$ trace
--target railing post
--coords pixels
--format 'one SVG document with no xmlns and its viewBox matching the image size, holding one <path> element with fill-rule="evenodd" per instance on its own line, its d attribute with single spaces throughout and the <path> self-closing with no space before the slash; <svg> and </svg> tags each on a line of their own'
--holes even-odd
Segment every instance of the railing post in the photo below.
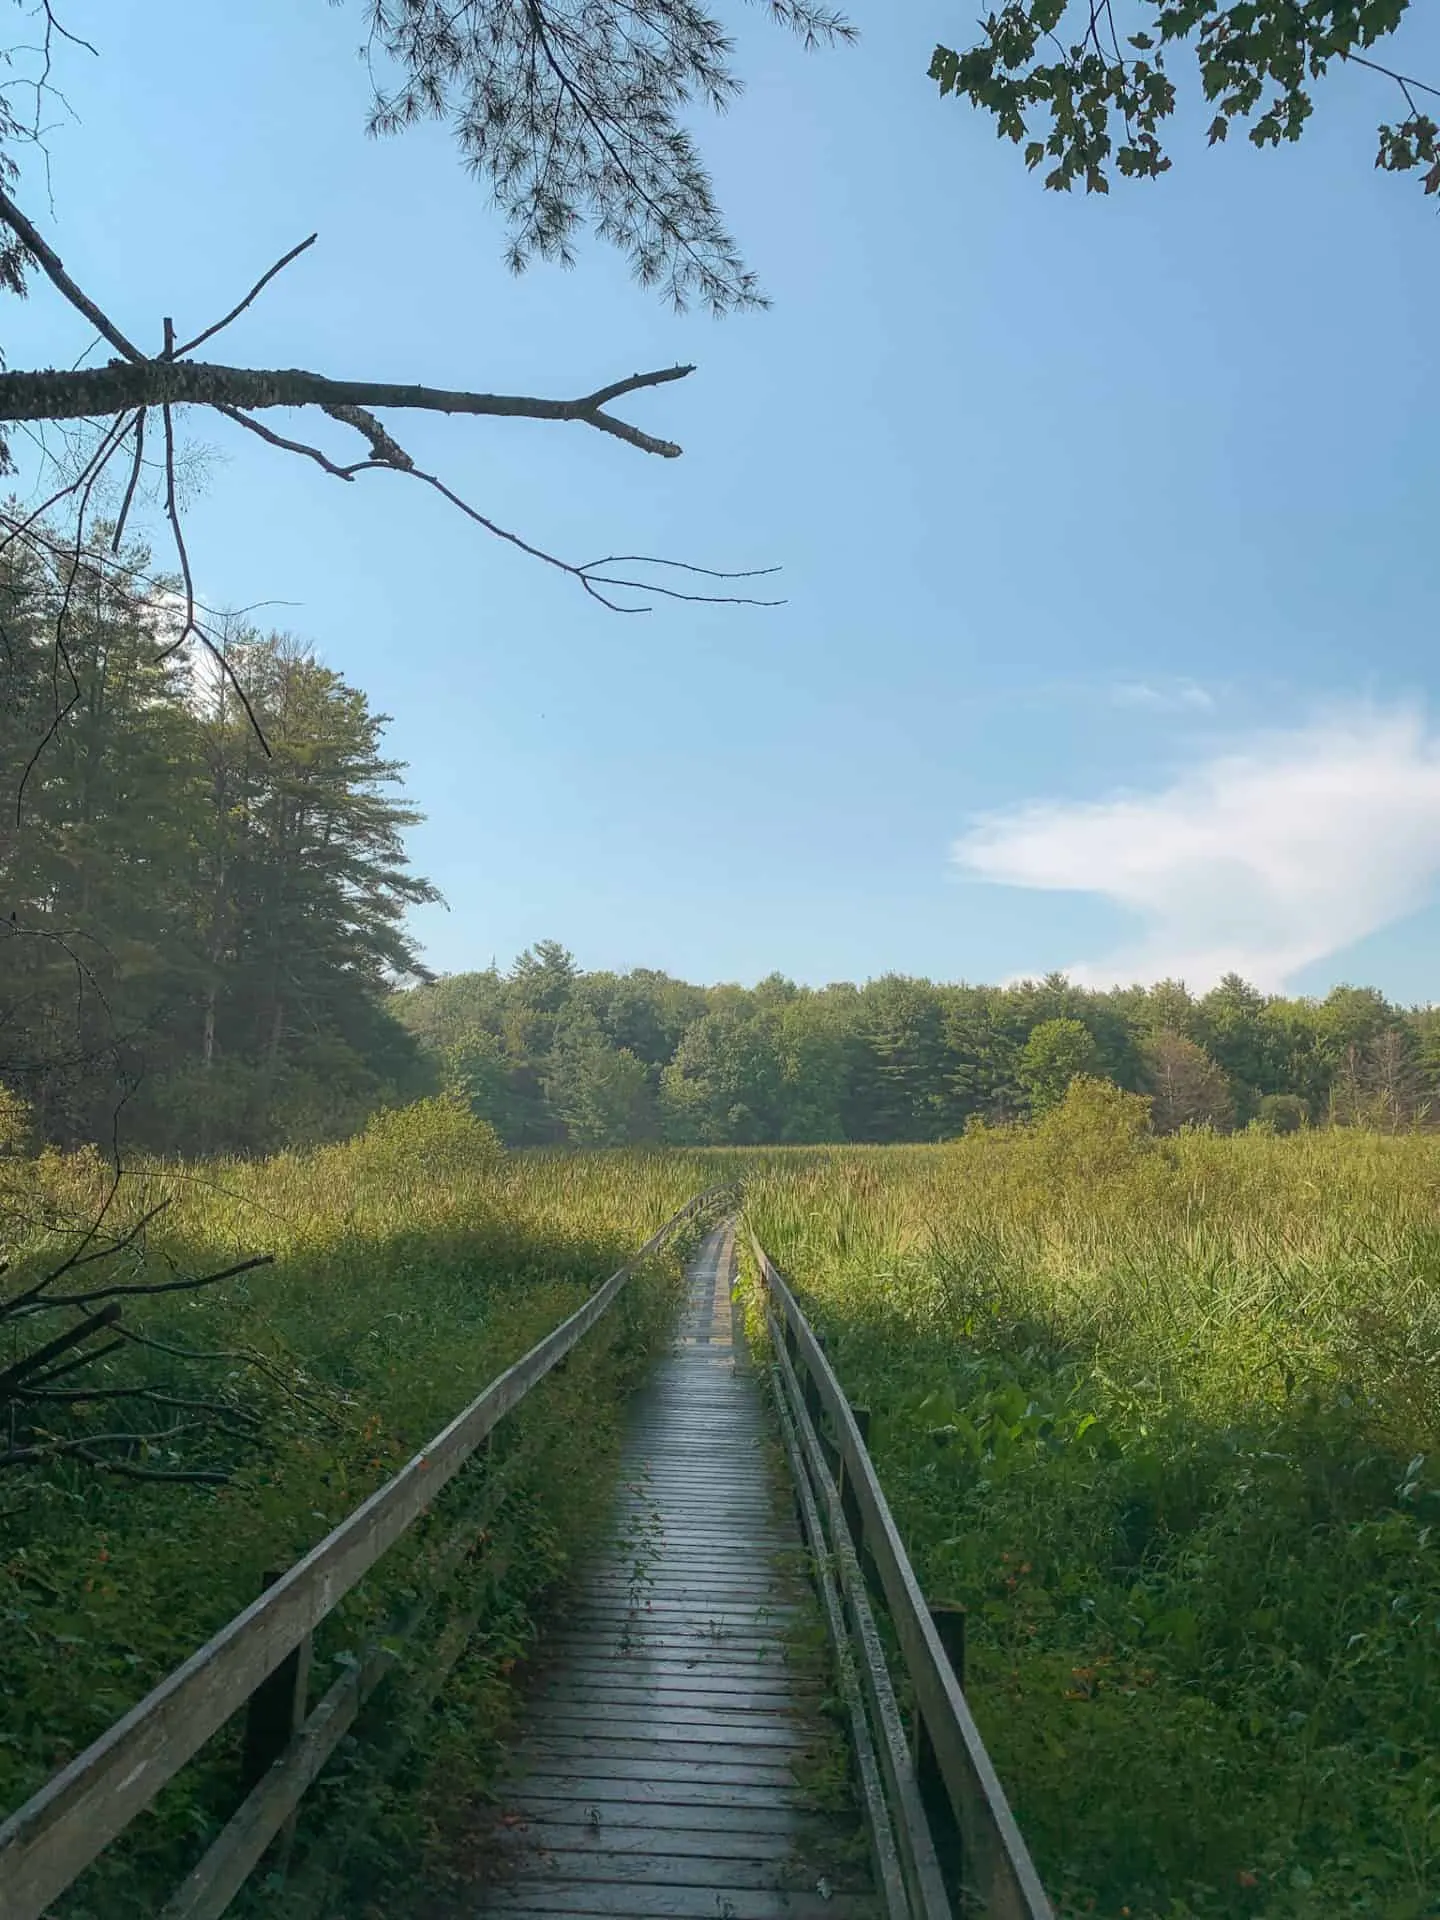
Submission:
<svg viewBox="0 0 1440 1920">
<path fill-rule="evenodd" d="M 963 1836 L 942 1777 L 922 1714 L 917 1709 L 913 1729 L 913 1756 L 917 1784 L 935 1845 L 937 1861 L 946 1887 L 959 1914 L 965 1911 Z M 927 1601 L 927 1607 L 948 1660 L 963 1691 L 965 1680 L 966 1609 L 960 1604 L 942 1601 Z"/>
<path fill-rule="evenodd" d="M 809 1367 L 806 1363 L 801 1370 L 802 1393 L 807 1413 L 818 1436 L 822 1437 L 823 1447 L 822 1423 L 823 1405 L 818 1385 Z M 817 1334 L 816 1339 L 823 1353 L 825 1349 L 824 1338 Z"/>
<path fill-rule="evenodd" d="M 843 1513 L 852 1538 L 858 1551 L 863 1541 L 863 1522 L 858 1502 L 854 1492 L 852 1475 L 848 1474 L 842 1452 L 837 1478 Z M 870 1409 L 856 1405 L 851 1410 L 863 1444 L 867 1446 L 870 1421 Z"/>
<path fill-rule="evenodd" d="M 304 1722 L 307 1711 L 313 1639 L 309 1633 L 250 1696 L 243 1743 L 241 1790 L 248 1794 L 292 1740 Z M 262 1590 L 273 1586 L 284 1570 L 269 1570 L 262 1577 Z"/>
<path fill-rule="evenodd" d="M 872 1588 L 876 1584 L 873 1559 L 866 1544 L 863 1514 L 854 1490 L 853 1477 L 847 1470 L 842 1450 L 836 1475 L 844 1518 L 867 1582 Z M 871 1418 L 870 1408 L 863 1406 L 852 1406 L 851 1410 L 862 1444 L 867 1450 Z"/>
</svg>

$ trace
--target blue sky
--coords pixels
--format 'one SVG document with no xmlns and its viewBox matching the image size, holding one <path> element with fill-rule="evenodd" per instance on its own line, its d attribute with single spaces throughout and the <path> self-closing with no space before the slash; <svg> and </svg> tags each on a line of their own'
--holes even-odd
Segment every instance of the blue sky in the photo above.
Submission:
<svg viewBox="0 0 1440 1920">
<path fill-rule="evenodd" d="M 1172 174 L 1099 200 L 1048 195 L 970 109 L 939 100 L 924 74 L 932 44 L 966 34 L 967 8 L 858 6 L 859 47 L 807 58 L 746 8 L 736 14 L 746 96 L 704 135 L 729 218 L 776 304 L 725 322 L 672 316 L 595 243 L 575 269 L 506 273 L 501 225 L 438 128 L 368 143 L 359 8 L 305 0 L 71 0 L 65 18 L 103 57 L 67 52 L 61 77 L 77 118 L 54 125 L 49 182 L 32 172 L 23 195 L 76 276 L 141 344 L 216 318 L 269 261 L 314 228 L 321 240 L 223 340 L 233 361 L 490 389 L 576 394 L 635 368 L 696 360 L 692 379 L 630 403 L 631 417 L 684 443 L 685 459 L 665 463 L 575 426 L 431 419 L 403 423 L 411 452 L 505 524 L 571 557 L 640 549 L 719 566 L 782 565 L 783 609 L 672 607 L 622 620 L 388 474 L 347 487 L 208 418 L 193 424 L 210 457 L 188 513 L 200 591 L 217 607 L 280 601 L 263 616 L 305 638 L 395 718 L 390 737 L 427 819 L 412 851 L 450 903 L 417 919 L 432 965 L 456 971 L 553 935 L 589 966 L 659 965 L 695 979 L 862 978 L 892 969 L 974 981 L 1066 966 L 1095 981 L 1184 970 L 1198 986 L 1226 964 L 1300 991 L 1360 977 L 1408 1000 L 1440 999 L 1440 733 L 1435 732 L 1440 224 L 1416 185 L 1373 172 L 1374 125 L 1396 106 L 1380 79 L 1348 71 L 1327 82 L 1306 140 L 1276 155 L 1178 130 Z M 88 344 L 83 324 L 42 287 L 7 318 L 10 365 L 71 361 Z M 1440 28 L 1432 19 L 1395 45 L 1410 69 L 1440 76 Z"/>
</svg>

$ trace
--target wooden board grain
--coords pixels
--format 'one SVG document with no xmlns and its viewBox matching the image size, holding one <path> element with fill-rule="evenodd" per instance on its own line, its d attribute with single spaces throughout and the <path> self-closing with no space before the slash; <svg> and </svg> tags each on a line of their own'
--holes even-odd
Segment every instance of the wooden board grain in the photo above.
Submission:
<svg viewBox="0 0 1440 1920">
<path fill-rule="evenodd" d="M 559 1613 L 512 1780 L 503 1790 L 505 1830 L 476 1911 L 507 1915 L 701 1916 L 716 1920 L 878 1920 L 868 1873 L 845 1832 L 812 1812 L 795 1771 L 820 1731 L 817 1686 L 791 1672 L 790 1635 L 809 1612 L 801 1577 L 806 1563 L 791 1501 L 771 1484 L 760 1388 L 747 1367 L 736 1367 L 729 1296 L 733 1261 L 732 1237 L 721 1229 L 692 1262 L 688 1302 L 675 1344 L 639 1404 L 628 1437 L 613 1539 Z"/>
</svg>

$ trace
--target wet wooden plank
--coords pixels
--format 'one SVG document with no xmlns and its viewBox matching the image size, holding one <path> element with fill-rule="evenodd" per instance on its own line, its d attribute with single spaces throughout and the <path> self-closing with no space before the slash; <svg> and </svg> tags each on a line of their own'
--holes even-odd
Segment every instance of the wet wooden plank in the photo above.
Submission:
<svg viewBox="0 0 1440 1920">
<path fill-rule="evenodd" d="M 611 1884 L 557 1879 L 549 1883 L 533 1882 L 513 1888 L 494 1890 L 486 1910 L 517 1917 L 559 1913 L 579 1916 L 626 1916 L 628 1920 L 646 1920 L 654 1914 L 668 1920 L 873 1920 L 875 1909 L 871 1895 L 805 1893 L 736 1888 L 688 1887 L 678 1884 L 650 1883 Z"/>
<path fill-rule="evenodd" d="M 625 1844 L 629 1830 L 672 1832 L 678 1836 L 708 1834 L 722 1839 L 728 1835 L 765 1840 L 781 1839 L 807 1845 L 811 1831 L 826 1834 L 826 1823 L 814 1816 L 798 1813 L 791 1805 L 764 1802 L 754 1805 L 615 1799 L 599 1795 L 554 1796 L 533 1792 L 520 1795 L 511 1808 L 524 1819 L 547 1825 L 578 1825 L 593 1832 L 592 1814 L 598 1817 L 602 1831 L 610 1832 L 618 1846 Z"/>
<path fill-rule="evenodd" d="M 804 1562 L 792 1502 L 768 1482 L 758 1384 L 732 1363 L 728 1249 L 712 1239 L 691 1267 L 691 1295 L 679 1342 L 661 1366 L 629 1436 L 612 1544 L 578 1584 L 556 1622 L 513 1778 L 504 1791 L 505 1831 L 480 1911 L 514 1916 L 547 1914 L 757 1920 L 870 1920 L 878 1913 L 865 1867 L 854 1864 L 844 1832 L 811 1811 L 793 1770 L 818 1733 L 819 1691 L 811 1675 L 792 1672 L 787 1639 L 802 1617 Z"/>
<path fill-rule="evenodd" d="M 627 1648 L 622 1648 L 613 1633 L 594 1633 L 576 1637 L 564 1643 L 564 1652 L 582 1655 L 595 1673 L 663 1674 L 674 1672 L 743 1680 L 753 1674 L 787 1677 L 789 1665 L 787 1648 L 767 1639 L 748 1649 L 733 1642 L 703 1642 L 692 1636 L 636 1636 Z"/>
<path fill-rule="evenodd" d="M 592 1619 L 583 1629 L 568 1637 L 557 1637 L 557 1645 L 572 1647 L 587 1646 L 595 1651 L 618 1656 L 622 1636 L 628 1641 L 633 1652 L 647 1650 L 685 1660 L 699 1660 L 708 1655 L 732 1657 L 743 1648 L 747 1657 L 768 1660 L 778 1668 L 788 1660 L 788 1652 L 779 1634 L 721 1627 L 713 1629 L 703 1623 L 687 1630 L 661 1623 L 648 1624 L 642 1617 L 627 1625 L 623 1618 L 607 1622 Z"/>
<path fill-rule="evenodd" d="M 754 1724 L 803 1726 L 810 1719 L 787 1690 L 746 1694 L 737 1689 L 711 1683 L 684 1688 L 605 1688 L 575 1687 L 543 1693 L 534 1701 L 537 1719 L 565 1718 L 606 1723 L 637 1718 L 658 1723 L 681 1720 L 688 1724 L 734 1725 L 738 1729 Z M 820 1696 L 810 1695 L 804 1707 L 813 1709 Z"/>
<path fill-rule="evenodd" d="M 553 1880 L 558 1873 L 590 1885 L 647 1883 L 663 1887 L 714 1888 L 728 1894 L 737 1890 L 812 1893 L 821 1878 L 836 1891 L 846 1870 L 841 1862 L 829 1868 L 784 1850 L 767 1858 L 656 1852 L 613 1851 L 600 1844 L 584 1852 L 571 1848 L 551 1849 L 539 1838 L 532 1848 L 517 1849 L 514 1860 L 505 1862 L 517 1888 L 528 1882 Z M 854 1871 L 848 1874 L 853 1891 Z"/>
<path fill-rule="evenodd" d="M 524 1781 L 512 1786 L 505 1800 L 518 1804 L 529 1798 L 568 1797 L 589 1805 L 620 1798 L 637 1807 L 658 1804 L 719 1809 L 790 1809 L 796 1804 L 771 1782 L 717 1780 L 713 1777 L 689 1778 L 677 1769 L 667 1769 L 659 1778 L 637 1772 L 631 1764 L 622 1762 L 602 1775 L 539 1762 L 527 1770 Z"/>
<path fill-rule="evenodd" d="M 726 1757 L 716 1758 L 709 1752 L 658 1751 L 669 1743 L 617 1743 L 609 1749 L 598 1743 L 535 1741 L 531 1748 L 536 1762 L 613 1779 L 646 1779 L 764 1785 L 784 1791 L 794 1785 L 792 1770 L 781 1760 L 753 1760 L 745 1757 L 745 1749 L 726 1748 Z M 621 1745 L 635 1750 L 616 1751 Z"/>
<path fill-rule="evenodd" d="M 652 1819 L 646 1824 L 607 1828 L 602 1818 L 598 1825 L 579 1817 L 569 1821 L 536 1818 L 517 1830 L 525 1846 L 549 1852 L 575 1852 L 631 1862 L 635 1856 L 671 1855 L 710 1860 L 788 1860 L 795 1857 L 799 1838 L 793 1824 L 759 1832 L 736 1827 L 733 1823 L 702 1829 L 661 1824 Z M 808 1856 L 837 1851 L 833 1835 L 818 1845 L 812 1843 L 803 1849 Z"/>
<path fill-rule="evenodd" d="M 638 1715 L 626 1714 L 617 1709 L 575 1710 L 546 1714 L 545 1725 L 552 1740 L 567 1738 L 586 1740 L 609 1738 L 616 1742 L 645 1741 L 669 1745 L 713 1746 L 728 1749 L 743 1747 L 774 1749 L 804 1748 L 809 1738 L 790 1716 L 734 1715 L 683 1707 L 663 1711 L 653 1708 Z M 614 1751 L 627 1750 L 618 1744 Z"/>
<path fill-rule="evenodd" d="M 552 1730 L 559 1728 L 577 1732 L 660 1732 L 667 1738 L 713 1740 L 792 1740 L 804 1731 L 804 1720 L 780 1694 L 754 1707 L 729 1707 L 722 1689 L 707 1693 L 692 1693 L 683 1699 L 565 1699 L 559 1696 L 546 1702 L 545 1723 Z"/>
</svg>

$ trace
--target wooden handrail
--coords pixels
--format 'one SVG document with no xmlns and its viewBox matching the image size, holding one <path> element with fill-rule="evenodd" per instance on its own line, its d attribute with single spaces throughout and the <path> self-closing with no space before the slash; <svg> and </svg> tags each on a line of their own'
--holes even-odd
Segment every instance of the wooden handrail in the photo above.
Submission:
<svg viewBox="0 0 1440 1920">
<path fill-rule="evenodd" d="M 718 1200 L 724 1188 L 696 1195 L 574 1313 L 495 1379 L 424 1448 L 247 1607 L 0 1825 L 0 1920 L 38 1920 L 49 1905 L 140 1812 L 422 1514 L 490 1432 L 576 1345 L 612 1305 L 634 1270 L 684 1223 Z"/>
<path fill-rule="evenodd" d="M 845 1503 L 855 1517 L 859 1536 L 854 1545 L 873 1562 L 914 1694 L 916 1707 L 963 1842 L 966 1877 L 992 1920 L 1053 1920 L 1052 1910 L 914 1573 L 848 1399 L 794 1295 L 751 1229 L 750 1239 L 760 1276 L 784 1333 L 786 1349 L 800 1379 L 804 1399 L 827 1415 L 844 1474 Z"/>
</svg>

